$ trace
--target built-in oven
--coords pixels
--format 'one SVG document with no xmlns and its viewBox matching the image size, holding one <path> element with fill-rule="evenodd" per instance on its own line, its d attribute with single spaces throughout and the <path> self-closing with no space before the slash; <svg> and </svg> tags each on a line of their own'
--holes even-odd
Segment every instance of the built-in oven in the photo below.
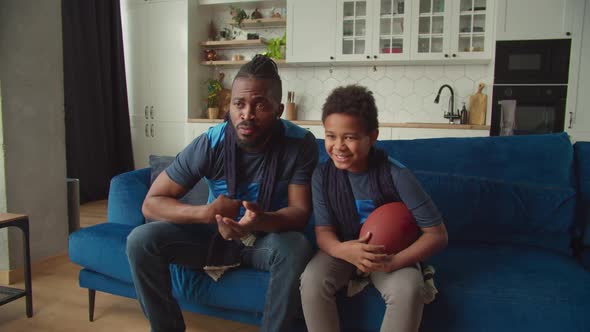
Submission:
<svg viewBox="0 0 590 332">
<path fill-rule="evenodd" d="M 496 51 L 494 77 L 494 84 L 567 84 L 568 80 L 569 63 L 571 43 L 571 39 L 555 39 L 553 40 L 498 41 L 496 44 Z"/>
<path fill-rule="evenodd" d="M 493 89 L 492 108 L 492 114 L 490 135 L 495 136 L 538 134 L 561 132 L 564 130 L 565 113 L 567 90 L 567 85 L 495 85 Z"/>
<path fill-rule="evenodd" d="M 492 110 L 490 135 L 519 135 L 563 132 L 566 112 L 565 107 L 566 103 L 571 40 L 567 39 L 556 40 L 497 41 L 496 46 L 496 52 L 494 72 L 494 83 L 492 99 Z"/>
</svg>

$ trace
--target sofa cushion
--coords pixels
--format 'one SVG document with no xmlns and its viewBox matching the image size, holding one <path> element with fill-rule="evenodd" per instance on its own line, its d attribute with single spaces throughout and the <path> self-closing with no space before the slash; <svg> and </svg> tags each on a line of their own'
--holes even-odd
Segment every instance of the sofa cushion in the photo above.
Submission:
<svg viewBox="0 0 590 332">
<path fill-rule="evenodd" d="M 128 283 L 132 283 L 132 279 L 126 252 L 126 243 L 127 237 L 135 226 L 109 222 L 83 228 L 71 234 L 69 238 L 69 256 L 71 261 L 88 269 Z"/>
<path fill-rule="evenodd" d="M 574 147 L 575 149 L 575 155 L 576 173 L 578 181 L 577 185 L 579 193 L 578 202 L 578 219 L 577 228 L 578 234 L 582 239 L 585 246 L 590 247 L 590 142 L 577 142 Z"/>
<path fill-rule="evenodd" d="M 570 231 L 574 221 L 576 202 L 576 194 L 574 188 L 502 181 L 472 176 L 453 175 L 426 171 L 415 171 L 415 175 L 442 213 L 449 235 L 450 245 L 464 241 L 478 241 L 484 243 L 517 243 L 534 245 L 570 253 Z"/>
<path fill-rule="evenodd" d="M 573 168 L 573 147 L 566 132 L 560 134 L 458 138 L 448 138 L 384 141 L 376 143 L 386 150 L 388 154 L 411 169 L 462 175 L 469 175 L 512 182 L 541 184 L 550 186 L 569 187 L 575 187 Z"/>
<path fill-rule="evenodd" d="M 109 223 L 117 223 L 135 226 L 143 224 L 145 220 L 141 210 L 142 205 L 150 186 L 149 177 L 149 168 L 144 168 L 120 174 L 114 177 L 111 181 L 109 190 L 108 205 L 108 214 L 107 219 Z"/>
<path fill-rule="evenodd" d="M 421 331 L 588 331 L 590 327 L 590 274 L 571 257 L 553 252 L 526 246 L 493 246 L 482 244 L 466 244 L 461 246 L 449 247 L 431 260 L 436 268 L 435 281 L 439 291 L 436 301 L 425 307 Z"/>
</svg>

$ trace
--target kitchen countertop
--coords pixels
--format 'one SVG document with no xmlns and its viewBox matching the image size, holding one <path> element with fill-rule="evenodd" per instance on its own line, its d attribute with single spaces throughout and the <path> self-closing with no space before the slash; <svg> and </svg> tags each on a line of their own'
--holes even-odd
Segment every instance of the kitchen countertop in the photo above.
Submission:
<svg viewBox="0 0 590 332">
<path fill-rule="evenodd" d="M 475 130 L 482 130 L 489 131 L 490 126 L 486 125 L 476 125 L 440 123 L 409 122 L 407 123 L 379 123 L 380 127 L 410 128 L 437 129 L 452 129 Z M 223 121 L 221 119 L 217 119 L 211 120 L 212 119 L 189 118 L 188 121 L 190 123 L 220 123 Z M 315 125 L 319 126 L 323 124 L 318 120 L 298 120 L 292 122 L 298 125 Z"/>
</svg>

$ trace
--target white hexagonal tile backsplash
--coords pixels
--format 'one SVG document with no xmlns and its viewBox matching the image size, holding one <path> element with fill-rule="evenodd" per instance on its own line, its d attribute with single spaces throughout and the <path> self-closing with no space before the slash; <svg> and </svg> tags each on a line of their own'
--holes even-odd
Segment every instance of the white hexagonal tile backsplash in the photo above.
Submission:
<svg viewBox="0 0 590 332">
<path fill-rule="evenodd" d="M 434 104 L 434 99 L 441 85 L 448 84 L 454 89 L 456 108 L 460 109 L 465 102 L 468 108 L 469 96 L 475 93 L 478 83 L 482 82 L 488 85 L 492 82 L 493 74 L 491 65 L 467 65 L 389 66 L 376 66 L 377 72 L 373 71 L 373 66 L 319 66 L 293 67 L 283 66 L 279 68 L 283 86 L 283 102 L 286 102 L 287 91 L 295 91 L 299 120 L 321 120 L 321 108 L 330 92 L 336 87 L 354 84 L 359 84 L 365 86 L 374 93 L 381 122 L 432 122 L 445 123 L 449 120 L 443 119 L 443 113 L 448 110 L 449 91 L 445 89 L 441 95 L 440 104 Z M 225 86 L 229 87 L 238 69 L 220 69 L 226 73 Z M 490 94 L 487 86 L 483 93 Z"/>
</svg>

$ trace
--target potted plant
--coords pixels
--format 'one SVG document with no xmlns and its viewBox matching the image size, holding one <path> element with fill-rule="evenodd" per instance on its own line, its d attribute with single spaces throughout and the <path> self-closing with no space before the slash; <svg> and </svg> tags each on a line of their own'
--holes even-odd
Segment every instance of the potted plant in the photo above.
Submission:
<svg viewBox="0 0 590 332">
<path fill-rule="evenodd" d="M 273 38 L 269 40 L 268 41 L 267 47 L 267 51 L 262 54 L 265 55 L 274 59 L 284 59 L 285 57 L 286 34 L 286 32 L 282 37 L 278 38 Z"/>
<path fill-rule="evenodd" d="M 232 17 L 232 18 L 239 28 L 240 27 L 243 20 L 248 18 L 248 16 L 244 10 L 238 7 L 234 6 L 230 6 L 230 13 Z"/>
<path fill-rule="evenodd" d="M 219 94 L 222 88 L 220 81 L 216 79 L 207 79 L 207 96 L 208 118 L 211 119 L 217 119 L 219 115 Z"/>
</svg>

